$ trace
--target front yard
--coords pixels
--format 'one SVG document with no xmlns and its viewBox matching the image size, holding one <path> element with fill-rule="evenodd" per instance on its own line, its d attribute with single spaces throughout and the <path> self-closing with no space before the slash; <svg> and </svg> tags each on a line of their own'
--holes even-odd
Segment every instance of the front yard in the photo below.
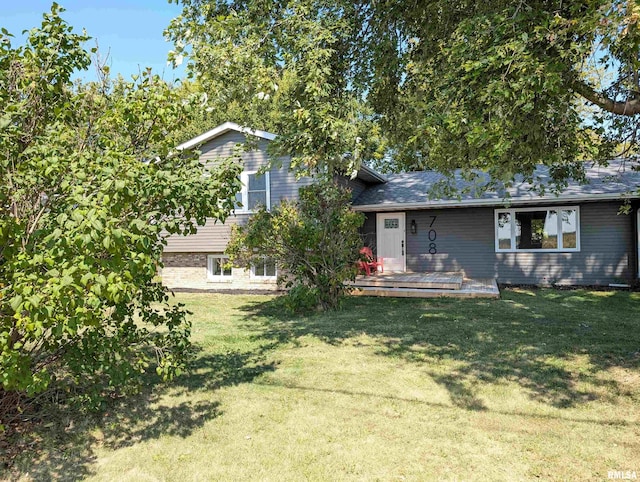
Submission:
<svg viewBox="0 0 640 482">
<path fill-rule="evenodd" d="M 277 297 L 181 293 L 178 298 L 193 311 L 194 339 L 199 351 L 193 372 L 108 411 L 101 423 L 61 420 L 56 437 L 44 435 L 44 450 L 25 453 L 8 476 L 24 479 L 157 480 L 443 480 L 606 479 L 609 470 L 636 471 L 640 478 L 640 293 L 537 290 L 504 290 L 500 300 L 350 299 L 342 311 L 306 317 L 283 315 Z"/>
</svg>

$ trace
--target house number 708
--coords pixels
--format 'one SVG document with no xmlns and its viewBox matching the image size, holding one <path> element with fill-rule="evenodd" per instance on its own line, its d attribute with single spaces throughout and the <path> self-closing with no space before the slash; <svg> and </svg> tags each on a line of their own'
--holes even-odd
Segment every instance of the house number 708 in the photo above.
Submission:
<svg viewBox="0 0 640 482">
<path fill-rule="evenodd" d="M 437 216 L 430 216 L 431 220 L 429 227 L 430 229 L 428 233 L 429 245 L 428 253 L 433 255 L 437 253 L 437 247 L 435 242 L 437 238 L 437 233 L 434 227 L 435 221 L 436 223 Z"/>
</svg>

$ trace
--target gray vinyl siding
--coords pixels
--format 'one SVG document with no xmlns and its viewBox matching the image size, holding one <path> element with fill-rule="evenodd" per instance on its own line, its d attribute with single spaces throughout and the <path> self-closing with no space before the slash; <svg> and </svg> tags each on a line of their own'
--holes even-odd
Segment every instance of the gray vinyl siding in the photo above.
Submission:
<svg viewBox="0 0 640 482">
<path fill-rule="evenodd" d="M 285 199 L 294 201 L 298 199 L 298 189 L 303 186 L 308 185 L 313 181 L 309 178 L 304 178 L 297 180 L 294 173 L 289 170 L 290 162 L 290 157 L 282 157 L 282 167 L 270 170 L 270 185 L 271 205 L 273 206 Z M 201 154 L 200 159 L 204 161 L 210 161 L 214 162 L 218 159 L 234 155 L 234 150 L 237 145 L 245 143 L 245 135 L 236 131 L 230 131 L 209 141 L 200 148 Z M 268 164 L 269 160 L 267 152 L 267 146 L 269 141 L 262 139 L 257 142 L 256 150 L 246 151 L 241 154 L 244 164 L 243 171 L 256 171 Z"/>
<path fill-rule="evenodd" d="M 356 200 L 360 195 L 368 186 L 366 182 L 361 179 L 357 178 L 353 179 L 343 176 L 339 176 L 337 179 L 338 184 L 343 187 L 351 190 L 351 197 L 352 201 Z"/>
<path fill-rule="evenodd" d="M 482 278 L 497 278 L 500 283 L 526 284 L 604 285 L 615 282 L 629 282 L 634 274 L 633 237 L 633 223 L 630 215 L 618 215 L 619 203 L 588 203 L 580 205 L 581 251 L 571 253 L 495 253 L 494 208 L 468 208 L 410 211 L 406 213 L 407 267 L 408 271 L 462 271 L 467 277 Z M 369 213 L 365 225 L 371 239 L 371 226 L 375 227 L 375 213 Z M 414 218 L 417 224 L 417 234 L 411 234 L 409 227 Z M 436 254 L 428 254 L 431 241 L 435 244 Z M 435 230 L 435 241 L 429 240 L 429 229 Z M 436 216 L 433 226 L 429 228 L 433 218 L 430 216 Z"/>
<path fill-rule="evenodd" d="M 464 271 L 468 277 L 494 277 L 493 264 L 490 260 L 494 257 L 493 216 L 493 209 L 474 209 L 447 209 L 407 212 L 406 217 L 407 234 L 406 235 L 407 269 L 411 271 Z M 410 226 L 413 219 L 417 223 L 417 234 L 411 234 Z M 433 242 L 435 254 L 429 254 L 429 246 Z M 430 231 L 435 234 L 430 242 L 429 237 Z"/>
<path fill-rule="evenodd" d="M 365 221 L 361 229 L 361 232 L 363 236 L 363 244 L 366 246 L 371 248 L 374 253 L 376 252 L 376 217 L 375 213 L 366 213 Z"/>
<path fill-rule="evenodd" d="M 231 234 L 231 226 L 234 224 L 244 225 L 248 219 L 248 215 L 230 216 L 224 224 L 209 218 L 205 225 L 199 227 L 196 234 L 185 236 L 180 236 L 174 235 L 167 238 L 167 245 L 163 252 L 174 253 L 187 253 L 191 252 L 212 253 L 224 253 Z"/>
<path fill-rule="evenodd" d="M 225 251 L 231 231 L 231 224 L 245 224 L 248 218 L 247 214 L 238 214 L 227 219 L 224 225 L 210 218 L 204 226 L 199 227 L 197 234 L 186 236 L 172 236 L 167 239 L 167 245 L 163 251 L 177 253 L 197 252 L 220 253 Z M 313 182 L 309 177 L 296 180 L 295 174 L 289 171 L 290 159 L 286 156 L 282 161 L 282 167 L 269 171 L 270 197 L 270 203 L 273 207 L 283 200 L 297 201 L 299 188 Z M 218 159 L 233 156 L 236 145 L 245 143 L 245 135 L 236 131 L 230 131 L 213 139 L 201 146 L 201 160 L 210 164 L 215 164 Z M 269 162 L 267 150 L 268 140 L 258 140 L 257 149 L 241 153 L 244 171 L 257 171 Z"/>
</svg>

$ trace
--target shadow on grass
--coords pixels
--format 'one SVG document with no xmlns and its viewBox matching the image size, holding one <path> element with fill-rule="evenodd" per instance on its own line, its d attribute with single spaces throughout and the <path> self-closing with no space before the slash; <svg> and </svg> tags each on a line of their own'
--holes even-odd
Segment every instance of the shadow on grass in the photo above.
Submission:
<svg viewBox="0 0 640 482">
<path fill-rule="evenodd" d="M 422 364 L 427 375 L 447 390 L 454 405 L 471 410 L 484 410 L 485 406 L 478 396 L 478 388 L 483 384 L 517 383 L 535 400 L 557 408 L 573 407 L 594 400 L 605 400 L 615 404 L 619 396 L 633 396 L 622 384 L 601 373 L 613 367 L 638 369 L 640 365 L 640 296 L 625 292 L 535 290 L 505 290 L 501 300 L 349 298 L 341 311 L 305 316 L 293 316 L 285 313 L 279 299 L 244 305 L 245 323 L 261 326 L 262 336 L 273 343 L 289 343 L 309 334 L 331 344 L 338 345 L 363 335 L 373 338 L 379 355 Z"/>
<path fill-rule="evenodd" d="M 22 454 L 16 462 L 16 469 L 36 480 L 77 481 L 92 475 L 92 466 L 97 459 L 94 449 L 99 446 L 116 449 L 163 436 L 187 437 L 206 423 L 222 415 L 220 404 L 214 400 L 188 400 L 177 403 L 174 399 L 175 395 L 187 395 L 203 391 L 211 393 L 220 388 L 250 382 L 256 377 L 277 367 L 273 362 L 264 362 L 264 353 L 270 347 L 264 346 L 253 352 L 230 352 L 222 354 L 205 354 L 201 349 L 193 363 L 190 372 L 179 377 L 169 384 L 162 384 L 156 375 L 148 375 L 142 393 L 107 402 L 107 407 L 101 414 L 86 417 L 63 406 L 54 404 L 48 412 L 47 420 L 34 425 L 28 440 L 22 439 Z M 0 471 L 0 479 L 11 478 L 11 472 L 6 475 Z"/>
<path fill-rule="evenodd" d="M 334 395 L 336 394 L 345 395 L 351 397 L 364 397 L 374 399 L 383 399 L 433 407 L 440 409 L 445 409 L 454 410 L 459 407 L 444 403 L 384 394 L 350 390 L 321 388 L 290 383 L 284 383 L 272 380 L 266 381 L 256 381 L 255 383 L 262 386 L 275 387 L 291 390 L 306 392 L 320 392 Z M 634 427 L 636 423 L 620 419 L 595 420 L 591 418 L 585 418 L 566 416 L 558 416 L 549 414 L 528 412 L 513 410 L 500 410 L 492 409 L 493 413 L 517 417 L 525 417 L 546 420 L 560 420 L 583 424 L 593 424 L 609 426 L 630 427 Z M 480 410 L 487 410 L 483 406 Z"/>
</svg>

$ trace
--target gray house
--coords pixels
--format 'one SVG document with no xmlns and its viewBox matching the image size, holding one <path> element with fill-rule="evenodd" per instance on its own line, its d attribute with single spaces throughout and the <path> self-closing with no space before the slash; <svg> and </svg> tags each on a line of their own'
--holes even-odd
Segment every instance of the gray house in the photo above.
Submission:
<svg viewBox="0 0 640 482">
<path fill-rule="evenodd" d="M 593 167 L 587 171 L 588 184 L 572 183 L 558 195 L 536 196 L 524 182 L 504 193 L 487 192 L 478 197 L 464 196 L 460 199 L 429 199 L 429 191 L 442 176 L 433 172 L 416 172 L 388 175 L 382 175 L 367 167 L 360 168 L 355 177 L 344 181 L 353 192 L 353 208 L 366 214 L 363 236 L 376 255 L 383 258 L 386 272 L 458 272 L 468 278 L 490 278 L 502 283 L 525 284 L 602 285 L 616 283 L 631 283 L 640 276 L 640 200 L 638 194 L 640 173 L 619 162 L 613 162 L 607 167 Z M 231 155 L 236 144 L 244 142 L 247 133 L 259 139 L 257 149 L 244 153 L 243 191 L 238 196 L 244 207 L 223 224 L 208 222 L 193 236 L 168 238 L 163 257 L 163 283 L 172 288 L 220 289 L 274 289 L 278 268 L 268 260 L 248 270 L 225 267 L 225 250 L 232 224 L 245 224 L 256 204 L 272 206 L 284 199 L 296 200 L 299 188 L 312 182 L 309 178 L 298 179 L 288 170 L 289 160 L 284 157 L 281 168 L 258 176 L 257 171 L 267 163 L 266 145 L 276 136 L 266 132 L 248 130 L 234 123 L 226 123 L 181 145 L 180 149 L 199 148 L 204 162 Z M 620 214 L 620 208 L 625 201 L 631 204 L 630 214 Z M 538 174 L 544 181 L 545 171 L 541 169 Z"/>
</svg>

